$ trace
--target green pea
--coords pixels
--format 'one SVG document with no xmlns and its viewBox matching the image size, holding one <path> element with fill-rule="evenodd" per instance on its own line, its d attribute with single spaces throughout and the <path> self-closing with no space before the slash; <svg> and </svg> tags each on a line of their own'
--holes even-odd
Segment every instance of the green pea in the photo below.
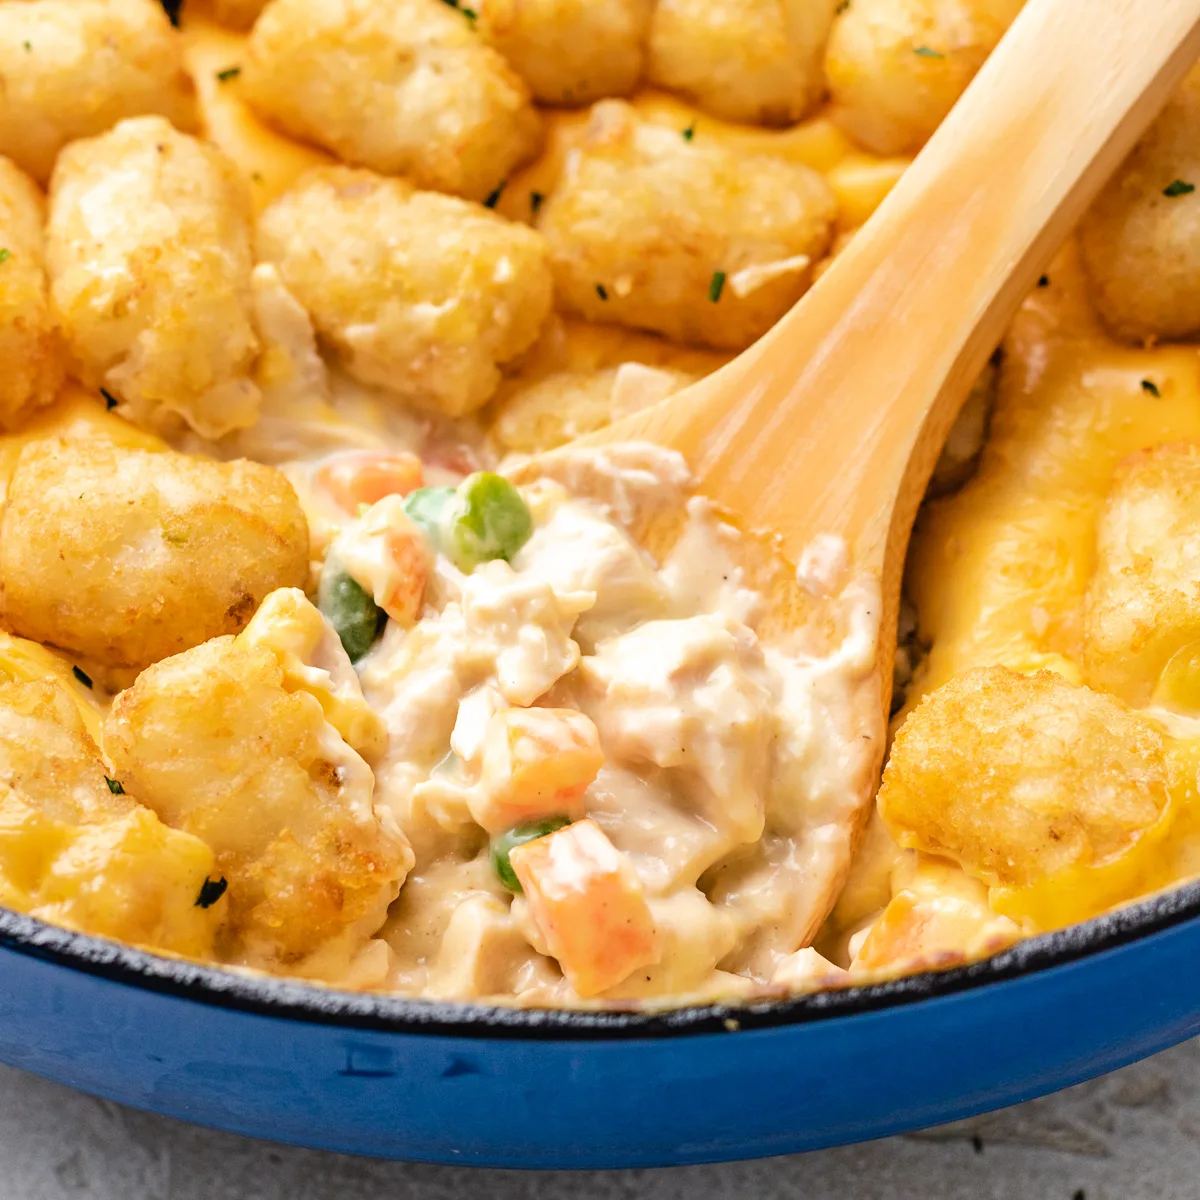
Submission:
<svg viewBox="0 0 1200 1200">
<path fill-rule="evenodd" d="M 521 824 L 494 838 L 491 843 L 491 861 L 502 884 L 509 890 L 517 894 L 523 894 L 522 887 L 512 868 L 509 857 L 513 848 L 559 830 L 572 822 L 566 816 L 552 816 L 540 820 Z"/>
<path fill-rule="evenodd" d="M 532 516 L 520 493 L 507 479 L 490 472 L 479 472 L 468 477 L 459 485 L 457 502 L 445 525 L 448 554 L 460 569 L 468 571 L 481 563 L 497 559 L 510 561 L 529 539 L 533 531 Z"/>
<path fill-rule="evenodd" d="M 433 543 L 435 549 L 440 549 L 443 541 L 442 529 L 447 507 L 457 496 L 456 488 L 446 486 L 419 488 L 410 493 L 404 502 L 404 508 L 407 515 L 422 528 Z"/>
<path fill-rule="evenodd" d="M 336 631 L 351 662 L 356 664 L 370 649 L 386 621 L 386 614 L 374 602 L 373 598 L 351 577 L 334 566 L 327 566 L 322 573 L 318 590 L 318 606 Z"/>
</svg>

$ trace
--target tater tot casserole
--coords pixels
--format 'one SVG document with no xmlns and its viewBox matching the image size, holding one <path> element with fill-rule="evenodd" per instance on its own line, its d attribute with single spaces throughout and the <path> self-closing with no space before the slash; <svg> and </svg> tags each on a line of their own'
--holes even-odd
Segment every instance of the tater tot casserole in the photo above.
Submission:
<svg viewBox="0 0 1200 1200">
<path fill-rule="evenodd" d="M 566 446 L 711 374 L 777 323 L 866 222 L 1017 16 L 1022 0 L 32 0 L 0 2 L 0 903 L 51 922 L 173 955 L 350 989 L 530 1006 L 659 1005 L 784 995 L 966 963 L 1199 875 L 1200 868 L 1200 91 L 1191 76 L 1046 270 L 970 395 L 936 469 L 910 546 L 888 729 L 850 699 L 875 674 L 879 597 L 829 538 L 783 569 L 815 598 L 821 618 L 789 631 L 771 619 L 749 536 L 699 494 L 682 457 L 642 443 Z M 670 520 L 670 543 L 647 538 L 648 518 Z"/>
</svg>

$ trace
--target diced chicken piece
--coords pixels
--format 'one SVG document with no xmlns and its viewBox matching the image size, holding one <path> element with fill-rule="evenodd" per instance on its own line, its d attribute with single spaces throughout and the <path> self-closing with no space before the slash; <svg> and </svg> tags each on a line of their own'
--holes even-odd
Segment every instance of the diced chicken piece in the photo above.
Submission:
<svg viewBox="0 0 1200 1200">
<path fill-rule="evenodd" d="M 572 987 L 582 997 L 593 996 L 620 983 L 635 969 L 652 964 L 658 956 L 653 918 L 634 870 L 593 821 L 586 819 L 512 849 L 510 863 L 523 888 L 531 913 L 551 955 L 556 958 Z"/>
<path fill-rule="evenodd" d="M 196 956 L 211 955 L 214 933 L 224 908 L 196 904 L 213 866 L 213 854 L 201 841 L 163 825 L 153 813 L 134 802 L 117 779 L 107 779 L 97 748 L 86 730 L 77 705 L 63 685 L 48 677 L 38 680 L 0 684 L 0 900 L 7 905 L 57 923 L 99 935 Z"/>
<path fill-rule="evenodd" d="M 1200 445 L 1179 442 L 1134 454 L 1118 466 L 1097 524 L 1095 569 L 1089 586 L 1085 616 L 1085 659 L 1089 682 L 1141 707 L 1148 703 L 1172 655 L 1200 639 Z"/>
<path fill-rule="evenodd" d="M 968 671 L 927 696 L 905 721 L 896 735 L 879 794 L 880 815 L 901 846 L 950 859 L 988 886 L 1026 886 L 1073 866 L 1103 866 L 1129 850 L 1158 820 L 1168 803 L 1164 740 L 1153 724 L 1111 697 L 1071 684 L 1047 670 L 1026 677 L 999 666 Z"/>
<path fill-rule="evenodd" d="M 0 60 L 3 64 L 3 86 L 0 90 L 0 149 L 40 183 L 47 183 L 59 151 L 70 141 L 102 134 L 123 118 L 158 113 L 185 131 L 196 128 L 194 85 L 184 66 L 182 40 L 156 0 L 30 0 L 22 3 L 0 3 Z"/>
<path fill-rule="evenodd" d="M 559 594 L 592 593 L 595 600 L 576 622 L 574 637 L 589 649 L 600 639 L 627 630 L 639 621 L 662 615 L 667 610 L 667 597 L 653 561 L 621 527 L 606 519 L 596 507 L 569 497 L 569 493 L 557 483 L 544 481 L 526 490 L 537 521 L 532 536 L 513 561 L 523 576 L 544 580 Z"/>
<path fill-rule="evenodd" d="M 947 968 L 994 954 L 1019 940 L 1021 928 L 1007 917 L 998 915 L 989 908 L 987 887 L 953 865 L 935 860 L 922 860 L 870 928 L 858 947 L 850 971 L 899 974 L 917 970 Z"/>
<path fill-rule="evenodd" d="M 403 496 L 424 485 L 422 462 L 416 455 L 407 452 L 387 453 L 365 451 L 357 452 L 352 451 L 335 455 L 319 467 L 314 475 L 314 485 L 322 489 L 348 514 L 357 515 L 362 505 L 373 505 L 388 496 Z"/>
<path fill-rule="evenodd" d="M 553 105 L 582 105 L 610 96 L 629 95 L 641 77 L 646 36 L 654 0 L 607 0 L 599 5 L 588 0 L 479 0 L 476 26 L 484 38 L 502 54 L 529 85 L 538 101 Z"/>
<path fill-rule="evenodd" d="M 120 412 L 142 426 L 162 431 L 187 425 L 210 439 L 254 423 L 261 396 L 250 375 L 260 346 L 252 320 L 250 207 L 245 183 L 235 166 L 215 147 L 177 131 L 159 116 L 126 120 L 98 138 L 73 143 L 60 157 L 52 180 L 46 254 L 53 300 L 78 377 L 89 386 L 103 388 L 121 402 Z"/>
<path fill-rule="evenodd" d="M 490 397 L 500 381 L 500 367 L 532 345 L 551 309 L 552 285 L 540 236 L 481 207 L 450 197 L 414 191 L 406 182 L 342 168 L 322 168 L 310 173 L 262 214 L 258 233 L 259 257 L 276 264 L 286 285 L 311 314 L 318 335 L 339 352 L 351 376 L 388 390 L 408 403 L 458 417 L 474 410 Z"/>
<path fill-rule="evenodd" d="M 784 958 L 774 972 L 771 979 L 772 984 L 800 992 L 818 990 L 831 987 L 844 986 L 848 981 L 848 972 L 831 962 L 811 947 L 805 947 Z"/>
<path fill-rule="evenodd" d="M 606 750 L 616 759 L 678 771 L 690 779 L 703 817 L 740 843 L 756 842 L 763 831 L 774 705 L 760 648 L 748 628 L 716 614 L 682 619 L 650 621 L 625 634 L 601 642 L 579 668 L 589 693 L 598 698 L 594 714 Z"/>
<path fill-rule="evenodd" d="M 37 409 L 53 401 L 63 376 L 63 364 L 57 324 L 49 308 L 44 261 L 43 233 L 44 203 L 34 184 L 10 160 L 0 157 L 0 354 L 0 428 L 11 431 Z"/>
<path fill-rule="evenodd" d="M 403 496 L 391 495 L 381 500 L 348 527 L 332 545 L 327 562 L 330 569 L 343 571 L 366 591 L 391 619 L 410 628 L 419 618 L 433 555 L 428 539 L 422 530 L 405 512 Z"/>
<path fill-rule="evenodd" d="M 588 717 L 571 709 L 511 708 L 496 713 L 488 723 L 483 746 L 481 782 L 469 801 L 472 818 L 490 833 L 498 833 L 513 826 L 542 817 L 558 815 L 579 816 L 584 792 L 595 778 L 604 760 L 596 727 Z"/>
<path fill-rule="evenodd" d="M 30 639 L 53 644 L 102 665 L 140 668 L 217 635 L 241 630 L 266 594 L 278 587 L 304 585 L 308 572 L 307 525 L 290 483 L 274 469 L 245 461 L 221 463 L 176 453 L 125 449 L 98 439 L 81 441 L 50 439 L 30 443 L 22 453 L 8 489 L 8 502 L 0 519 L 0 576 L 3 586 L 0 614 L 6 627 Z"/>
<path fill-rule="evenodd" d="M 1133 341 L 1186 338 L 1200 333 L 1200 71 L 1193 72 L 1083 218 L 1079 228 L 1082 259 L 1090 284 L 1089 295 L 1105 322 L 1116 335 Z"/>
<path fill-rule="evenodd" d="M 823 56 L 837 0 L 659 0 L 651 24 L 648 73 L 652 83 L 684 94 L 703 109 L 727 120 L 769 125 L 792 125 L 818 102 L 824 93 Z"/>
<path fill-rule="evenodd" d="M 381 719 L 365 701 L 358 678 L 333 628 L 299 588 L 281 588 L 267 596 L 241 635 L 245 645 L 271 651 L 283 673 L 283 688 L 289 692 L 304 691 L 318 699 L 326 718 L 352 749 L 371 761 L 383 751 L 388 735 Z"/>
<path fill-rule="evenodd" d="M 558 593 L 545 583 L 514 572 L 508 564 L 499 560 L 483 564 L 463 581 L 461 598 L 464 632 L 494 671 L 499 691 L 510 705 L 525 707 L 534 704 L 556 681 L 580 664 L 580 649 L 570 635 L 579 613 L 589 608 L 594 598 L 590 593 Z"/>
<path fill-rule="evenodd" d="M 330 724 L 312 690 L 290 684 L 277 654 L 253 634 L 215 639 L 153 666 L 117 697 L 105 727 L 105 747 L 122 781 L 168 824 L 196 835 L 214 850 L 218 869 L 228 882 L 230 933 L 236 951 L 250 962 L 277 968 L 293 965 L 330 945 L 362 943 L 379 928 L 413 860 L 409 845 L 389 814 L 374 809 L 372 770 Z"/>
<path fill-rule="evenodd" d="M 1022 8 L 1024 0 L 854 0 L 839 10 L 827 45 L 825 71 L 837 119 L 858 142 L 881 155 L 917 151 L 943 120 Z"/>
<path fill-rule="evenodd" d="M 742 349 L 768 330 L 809 287 L 812 264 L 824 253 L 831 239 L 837 204 L 827 184 L 814 170 L 779 158 L 739 154 L 696 137 L 689 141 L 676 130 L 640 121 L 629 105 L 610 100 L 594 107 L 584 146 L 570 154 L 562 182 L 541 208 L 537 224 L 545 235 L 558 298 L 564 309 L 592 320 L 654 330 L 677 340 L 733 349 Z M 750 290 L 732 286 L 740 272 L 778 266 Z"/>
<path fill-rule="evenodd" d="M 534 156 L 540 144 L 540 126 L 527 86 L 498 53 L 480 40 L 467 13 L 433 0 L 275 0 L 257 21 L 249 41 L 240 81 L 243 94 L 260 115 L 292 135 L 319 144 L 345 161 L 387 174 L 405 174 L 422 187 L 482 200 L 504 183 L 512 169 Z"/>
<path fill-rule="evenodd" d="M 455 907 L 442 939 L 429 975 L 428 989 L 432 995 L 463 1000 L 510 994 L 519 989 L 522 975 L 535 975 L 534 953 L 510 918 L 508 907 L 492 896 L 478 892 L 469 895 Z"/>
</svg>

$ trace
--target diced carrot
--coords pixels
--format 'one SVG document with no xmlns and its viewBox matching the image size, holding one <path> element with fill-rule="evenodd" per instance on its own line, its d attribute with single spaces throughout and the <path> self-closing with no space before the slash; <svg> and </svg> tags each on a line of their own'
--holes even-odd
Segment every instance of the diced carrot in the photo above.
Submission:
<svg viewBox="0 0 1200 1200">
<path fill-rule="evenodd" d="M 495 713 L 489 720 L 484 739 L 481 783 L 471 803 L 473 819 L 491 832 L 499 832 L 517 824 L 549 815 L 579 815 L 579 802 L 604 762 L 597 729 L 588 717 L 573 709 L 511 708 Z"/>
<path fill-rule="evenodd" d="M 621 982 L 633 971 L 658 960 L 654 922 L 640 882 L 627 858 L 618 851 L 592 819 L 584 819 L 512 849 L 509 861 L 522 886 L 534 920 L 551 954 L 557 959 L 569 983 L 580 996 L 593 996 Z"/>
<path fill-rule="evenodd" d="M 374 599 L 392 619 L 407 627 L 413 625 L 419 617 L 429 570 L 429 550 L 423 535 L 411 520 L 402 525 L 392 524 L 384 535 L 387 557 L 390 567 L 384 586 Z"/>
<path fill-rule="evenodd" d="M 423 532 L 405 512 L 403 499 L 399 495 L 385 496 L 348 527 L 330 549 L 329 560 L 367 591 L 392 620 L 409 627 L 419 618 L 432 555 L 428 542 Z"/>
<path fill-rule="evenodd" d="M 423 470 L 421 460 L 415 455 L 405 452 L 386 454 L 370 452 L 340 454 L 319 468 L 314 479 L 346 512 L 356 514 L 362 505 L 372 505 L 389 495 L 405 495 L 423 485 Z"/>
</svg>

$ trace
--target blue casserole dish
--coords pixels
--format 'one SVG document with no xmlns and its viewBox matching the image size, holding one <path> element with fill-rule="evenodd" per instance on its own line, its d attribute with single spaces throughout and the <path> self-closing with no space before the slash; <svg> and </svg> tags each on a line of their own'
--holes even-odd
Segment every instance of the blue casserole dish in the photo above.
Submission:
<svg viewBox="0 0 1200 1200">
<path fill-rule="evenodd" d="M 353 1153 L 422 1161 L 530 1168 L 658 1166 L 776 1155 L 872 1138 L 967 1116 L 1045 1093 L 1128 1063 L 1200 1032 L 1200 887 L 1198 882 L 1073 928 L 1027 941 L 988 961 L 951 971 L 748 1007 L 692 1007 L 665 1013 L 527 1011 L 352 994 L 264 977 L 248 977 L 164 958 L 0 910 L 0 1060 L 121 1103 L 248 1135 Z"/>
</svg>

